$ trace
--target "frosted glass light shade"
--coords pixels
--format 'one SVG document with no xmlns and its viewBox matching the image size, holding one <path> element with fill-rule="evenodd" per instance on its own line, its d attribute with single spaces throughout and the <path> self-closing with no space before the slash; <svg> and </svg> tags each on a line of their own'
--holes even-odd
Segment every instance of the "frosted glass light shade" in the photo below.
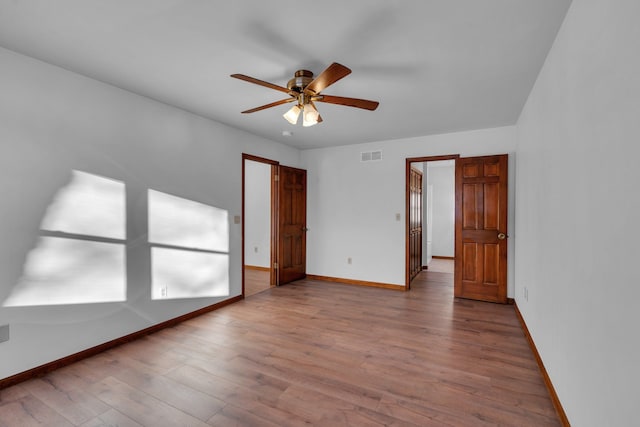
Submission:
<svg viewBox="0 0 640 427">
<path fill-rule="evenodd" d="M 303 126 L 307 127 L 312 126 L 318 123 L 319 114 L 313 105 L 314 104 L 309 103 L 304 106 L 303 121 Z"/>
<path fill-rule="evenodd" d="M 299 105 L 294 105 L 291 109 L 286 112 L 283 116 L 288 122 L 294 125 L 298 122 L 298 118 L 302 110 Z"/>
</svg>

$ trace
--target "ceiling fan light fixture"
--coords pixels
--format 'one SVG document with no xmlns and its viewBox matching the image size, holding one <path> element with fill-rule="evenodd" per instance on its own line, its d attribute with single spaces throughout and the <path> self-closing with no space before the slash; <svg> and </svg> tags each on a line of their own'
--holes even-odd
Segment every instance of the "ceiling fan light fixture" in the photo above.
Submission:
<svg viewBox="0 0 640 427">
<path fill-rule="evenodd" d="M 306 127 L 312 126 L 318 123 L 319 114 L 315 107 L 314 107 L 312 103 L 304 104 L 303 119 L 303 126 Z"/>
<path fill-rule="evenodd" d="M 291 109 L 286 112 L 283 116 L 287 121 L 293 125 L 296 125 L 297 122 L 302 109 L 299 105 L 294 105 Z"/>
<path fill-rule="evenodd" d="M 231 77 L 285 93 L 290 97 L 244 111 L 243 114 L 253 113 L 292 102 L 297 103 L 282 116 L 291 124 L 296 125 L 302 112 L 303 118 L 303 126 L 308 127 L 323 122 L 322 118 L 315 107 L 314 102 L 320 102 L 358 108 L 373 111 L 378 107 L 379 102 L 362 99 L 327 95 L 322 93 L 326 88 L 350 74 L 351 70 L 343 65 L 334 62 L 315 78 L 313 73 L 308 70 L 298 70 L 285 87 L 254 78 L 243 74 L 232 74 Z"/>
</svg>

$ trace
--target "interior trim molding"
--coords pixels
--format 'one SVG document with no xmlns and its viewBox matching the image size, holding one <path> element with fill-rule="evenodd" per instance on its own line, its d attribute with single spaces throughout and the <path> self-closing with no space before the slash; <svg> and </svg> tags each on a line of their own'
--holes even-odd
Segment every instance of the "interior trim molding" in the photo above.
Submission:
<svg viewBox="0 0 640 427">
<path fill-rule="evenodd" d="M 0 390 L 34 378 L 42 376 L 48 373 L 123 344 L 133 341 L 166 328 L 171 327 L 190 319 L 221 308 L 241 300 L 245 297 L 238 295 L 203 308 L 163 322 L 113 340 L 98 345 L 28 370 L 0 380 Z"/>
<path fill-rule="evenodd" d="M 266 271 L 266 272 L 270 271 L 270 268 L 268 267 L 259 266 L 251 265 L 244 265 L 245 269 L 261 271 Z"/>
<path fill-rule="evenodd" d="M 381 288 L 394 290 L 405 291 L 406 290 L 405 286 L 401 285 L 392 284 L 377 282 L 366 281 L 351 279 L 331 277 L 327 276 L 313 275 L 307 274 L 306 278 L 310 280 L 318 280 L 331 282 L 345 284 L 363 286 Z"/>
<path fill-rule="evenodd" d="M 518 307 L 517 302 L 514 301 L 514 309 L 523 331 L 533 353 L 552 401 L 561 422 L 563 426 L 570 427 L 570 423 L 553 385 L 535 344 L 524 319 Z"/>
</svg>

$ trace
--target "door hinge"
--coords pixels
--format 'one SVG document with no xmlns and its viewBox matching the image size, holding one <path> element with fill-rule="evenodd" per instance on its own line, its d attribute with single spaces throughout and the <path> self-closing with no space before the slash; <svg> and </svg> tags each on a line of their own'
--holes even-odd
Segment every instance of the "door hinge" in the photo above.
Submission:
<svg viewBox="0 0 640 427">
<path fill-rule="evenodd" d="M 279 180 L 279 175 L 275 175 L 274 177 L 274 181 L 278 182 Z"/>
<path fill-rule="evenodd" d="M 273 266 L 273 268 L 277 270 L 278 268 L 278 263 L 274 263 Z"/>
</svg>

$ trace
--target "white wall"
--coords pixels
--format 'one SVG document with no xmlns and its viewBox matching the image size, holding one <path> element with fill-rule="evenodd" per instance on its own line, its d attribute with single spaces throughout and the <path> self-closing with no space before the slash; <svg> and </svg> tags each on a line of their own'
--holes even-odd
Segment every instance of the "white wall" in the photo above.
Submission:
<svg viewBox="0 0 640 427">
<path fill-rule="evenodd" d="M 576 0 L 572 4 L 518 122 L 517 192 L 516 299 L 570 421 L 574 426 L 637 426 L 640 371 L 638 364 L 638 310 L 640 298 L 640 271 L 637 267 L 640 230 L 634 226 L 640 217 L 640 201 L 638 197 L 640 142 L 640 3 L 636 0 Z M 524 297 L 525 286 L 528 290 L 528 301 Z"/>
<path fill-rule="evenodd" d="M 245 264 L 253 266 L 270 267 L 270 247 L 271 239 L 270 227 L 271 217 L 270 213 L 271 205 L 271 165 L 254 161 L 246 160 L 245 165 Z"/>
<path fill-rule="evenodd" d="M 455 165 L 450 161 L 441 161 L 439 162 L 427 162 L 427 183 L 433 185 L 432 218 L 432 255 L 436 256 L 455 257 Z"/>
<path fill-rule="evenodd" d="M 308 171 L 308 203 L 307 272 L 311 274 L 404 285 L 405 275 L 405 158 L 411 157 L 459 154 L 466 156 L 513 153 L 515 146 L 515 127 L 503 127 L 498 128 L 355 145 L 302 151 L 301 156 L 303 165 Z M 376 162 L 360 162 L 360 151 L 382 150 L 383 160 Z M 510 268 L 509 279 L 509 295 L 512 295 L 513 255 L 513 238 L 509 243 Z M 510 184 L 514 183 L 513 166 L 514 155 L 510 155 Z M 513 206 L 511 202 L 509 228 L 513 226 Z M 396 222 L 395 213 L 401 213 L 401 220 Z M 353 261 L 351 265 L 346 262 L 349 256 Z M 512 186 L 509 200 L 513 201 Z"/>
<path fill-rule="evenodd" d="M 11 340 L 0 344 L 0 379 L 214 303 L 222 298 L 205 298 L 164 301 L 150 301 L 149 248 L 147 243 L 146 190 L 150 188 L 228 210 L 230 218 L 230 297 L 241 294 L 241 229 L 231 219 L 241 211 L 241 153 L 245 152 L 278 160 L 294 166 L 299 163 L 299 151 L 225 126 L 186 112 L 0 48 L 0 213 L 0 301 L 4 301 L 20 278 L 26 257 L 35 244 L 43 214 L 57 190 L 67 182 L 71 170 L 76 169 L 123 181 L 127 191 L 127 302 L 54 306 L 0 308 L 0 325 L 10 323 Z"/>
<path fill-rule="evenodd" d="M 428 183 L 427 176 L 423 181 L 423 236 L 422 259 L 422 266 L 428 266 L 432 259 L 433 251 L 433 244 L 432 240 L 433 230 L 433 224 L 432 220 L 433 214 L 433 186 Z"/>
</svg>

